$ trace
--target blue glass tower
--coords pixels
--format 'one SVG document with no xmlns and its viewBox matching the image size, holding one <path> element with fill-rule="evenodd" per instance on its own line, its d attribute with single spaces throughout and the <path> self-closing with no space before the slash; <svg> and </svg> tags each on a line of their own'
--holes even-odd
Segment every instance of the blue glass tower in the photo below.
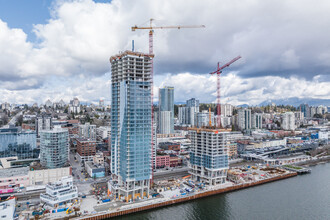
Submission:
<svg viewBox="0 0 330 220">
<path fill-rule="evenodd" d="M 152 56 L 145 54 L 130 51 L 126 51 L 110 58 L 112 76 L 111 91 L 112 91 L 111 110 L 111 166 L 112 178 L 109 184 L 109 188 L 114 197 L 119 199 L 123 196 L 126 201 L 132 200 L 149 196 L 149 190 L 150 180 L 152 176 L 151 163 L 152 152 L 151 143 L 152 126 L 151 118 L 152 114 L 151 103 L 151 62 Z"/>
<path fill-rule="evenodd" d="M 18 127 L 10 127 L 8 128 L 1 128 L 0 131 L 0 158 L 16 156 L 19 158 L 17 159 L 23 159 L 38 158 L 39 156 L 40 149 L 37 148 L 36 143 L 36 132 L 32 131 L 23 131 Z"/>
</svg>

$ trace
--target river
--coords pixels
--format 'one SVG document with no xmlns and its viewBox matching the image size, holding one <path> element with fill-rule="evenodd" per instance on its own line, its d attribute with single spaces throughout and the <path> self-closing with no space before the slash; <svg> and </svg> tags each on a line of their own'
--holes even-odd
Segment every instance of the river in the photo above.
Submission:
<svg viewBox="0 0 330 220">
<path fill-rule="evenodd" d="M 221 194 L 184 203 L 152 210 L 115 218 L 125 220 L 159 220 L 170 220 L 174 219 L 183 220 L 193 220 L 240 219 L 251 219 L 255 220 L 262 219 L 291 219 L 289 220 L 297 219 L 301 220 L 306 219 L 310 220 L 315 219 L 330 220 L 330 163 L 309 167 L 313 170 L 310 174 L 301 175 L 286 179 L 229 193 Z"/>
</svg>

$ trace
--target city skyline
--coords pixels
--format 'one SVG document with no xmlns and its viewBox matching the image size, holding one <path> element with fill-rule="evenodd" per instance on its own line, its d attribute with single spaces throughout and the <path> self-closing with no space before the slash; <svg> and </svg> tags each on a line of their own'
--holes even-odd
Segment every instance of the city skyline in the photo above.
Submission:
<svg viewBox="0 0 330 220">
<path fill-rule="evenodd" d="M 241 61 L 234 64 L 222 74 L 222 103 L 257 105 L 264 101 L 290 98 L 313 99 L 330 99 L 330 81 L 327 60 L 330 56 L 329 51 L 329 33 L 326 32 L 329 15 L 330 4 L 323 0 L 313 5 L 308 1 L 302 1 L 297 5 L 295 1 L 276 2 L 250 1 L 239 4 L 229 1 L 217 2 L 207 1 L 202 3 L 194 2 L 188 5 L 183 1 L 167 1 L 164 7 L 160 7 L 161 2 L 142 1 L 138 3 L 134 1 L 85 1 L 61 1 L 32 3 L 13 1 L 9 3 L 4 1 L 0 2 L 0 47 L 4 53 L 0 60 L 1 102 L 20 103 L 43 103 L 48 99 L 58 101 L 62 99 L 66 102 L 75 97 L 84 102 L 94 102 L 99 99 L 110 100 L 110 74 L 109 57 L 119 51 L 131 49 L 131 41 L 134 40 L 136 51 L 148 52 L 148 37 L 146 32 L 131 32 L 130 27 L 136 25 L 146 25 L 149 18 L 155 18 L 155 25 L 198 24 L 206 25 L 206 29 L 155 31 L 154 49 L 155 53 L 155 74 L 154 101 L 158 101 L 158 88 L 165 86 L 173 86 L 176 90 L 175 102 L 184 102 L 187 98 L 195 97 L 203 103 L 214 102 L 216 98 L 216 78 L 209 75 L 219 61 L 223 63 L 238 55 L 242 56 Z"/>
</svg>

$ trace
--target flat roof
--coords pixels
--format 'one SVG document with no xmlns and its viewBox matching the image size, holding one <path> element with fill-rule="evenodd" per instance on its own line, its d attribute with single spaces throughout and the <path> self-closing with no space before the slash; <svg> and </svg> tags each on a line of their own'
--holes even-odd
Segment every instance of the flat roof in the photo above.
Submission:
<svg viewBox="0 0 330 220">
<path fill-rule="evenodd" d="M 22 167 L 18 168 L 12 168 L 4 169 L 0 169 L 0 179 L 1 177 L 4 178 L 16 176 L 21 176 L 28 175 L 29 167 Z"/>
<path fill-rule="evenodd" d="M 113 60 L 122 58 L 123 56 L 130 55 L 137 56 L 141 57 L 141 56 L 153 58 L 154 56 L 154 54 L 148 54 L 139 52 L 135 52 L 127 50 L 125 51 L 120 53 L 116 55 L 110 57 L 110 62 L 114 61 Z"/>
<path fill-rule="evenodd" d="M 198 133 L 202 131 L 209 132 L 217 133 L 220 132 L 230 132 L 233 130 L 229 129 L 225 129 L 213 128 L 207 127 L 203 128 L 199 128 L 193 127 L 195 128 L 188 128 L 188 130 L 195 131 Z"/>
</svg>

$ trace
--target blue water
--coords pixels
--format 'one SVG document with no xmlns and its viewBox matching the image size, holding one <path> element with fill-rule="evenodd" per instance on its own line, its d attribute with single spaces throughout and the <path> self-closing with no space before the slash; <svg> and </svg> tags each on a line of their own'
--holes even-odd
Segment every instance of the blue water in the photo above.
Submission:
<svg viewBox="0 0 330 220">
<path fill-rule="evenodd" d="M 183 220 L 200 220 L 233 219 L 274 220 L 290 219 L 291 220 L 300 220 L 304 219 L 308 220 L 315 219 L 325 220 L 330 219 L 330 163 L 310 167 L 312 170 L 311 174 L 306 174 L 242 190 L 213 196 L 184 203 L 120 217 L 115 219 L 132 220 L 153 219 L 168 220 L 176 219 Z"/>
</svg>

